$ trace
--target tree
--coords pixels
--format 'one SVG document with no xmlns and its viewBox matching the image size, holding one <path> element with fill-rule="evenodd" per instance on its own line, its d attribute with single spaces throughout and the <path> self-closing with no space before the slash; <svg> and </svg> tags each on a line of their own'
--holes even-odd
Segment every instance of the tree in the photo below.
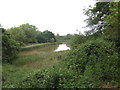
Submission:
<svg viewBox="0 0 120 90">
<path fill-rule="evenodd" d="M 120 24 L 119 20 L 120 16 L 120 10 L 119 12 L 120 5 L 119 7 L 120 3 L 120 2 L 97 2 L 95 6 L 95 7 L 92 8 L 85 11 L 85 15 L 88 15 L 89 17 L 86 21 L 88 25 L 86 25 L 92 29 L 86 32 L 87 36 L 89 33 L 89 35 L 95 33 L 97 34 L 95 35 L 102 34 L 104 35 L 107 36 L 107 39 L 108 37 L 110 41 L 114 41 L 118 43 L 120 42 L 119 40 L 120 36 L 120 27 L 119 29 Z"/>
<path fill-rule="evenodd" d="M 45 38 L 45 41 L 48 42 L 55 42 L 56 40 L 55 35 L 51 32 L 47 30 L 45 30 L 42 34 L 43 38 Z"/>
<path fill-rule="evenodd" d="M 39 43 L 52 42 L 56 42 L 56 40 L 55 35 L 51 32 L 47 30 L 43 32 L 40 32 L 39 30 L 37 37 L 36 38 Z"/>
<path fill-rule="evenodd" d="M 105 20 L 106 27 L 105 30 L 105 34 L 108 35 L 109 39 L 110 40 L 115 42 L 116 44 L 117 49 L 118 47 L 118 53 L 120 50 L 120 26 L 119 28 L 120 24 L 120 19 L 119 21 L 120 17 L 120 8 L 119 10 L 120 6 L 120 2 L 111 2 L 109 3 L 113 5 L 114 6 L 110 9 L 111 13 L 111 14 L 107 16 L 104 20 Z"/>
<path fill-rule="evenodd" d="M 19 42 L 22 43 L 26 44 L 33 43 L 37 42 L 36 38 L 37 34 L 37 28 L 33 25 L 31 25 L 27 23 L 28 24 L 23 24 L 18 27 L 13 27 L 7 30 L 11 35 L 13 38 L 14 39 Z"/>
<path fill-rule="evenodd" d="M 37 37 L 36 38 L 38 43 L 45 43 L 46 41 L 42 33 L 42 32 L 39 31 Z"/>
<path fill-rule="evenodd" d="M 71 38 L 70 43 L 70 45 L 72 49 L 75 49 L 78 45 L 86 42 L 87 41 L 87 37 L 83 36 L 85 35 L 80 35 L 76 34 Z"/>
<path fill-rule="evenodd" d="M 111 14 L 109 15 L 105 18 L 104 17 L 106 28 L 105 29 L 106 31 L 104 32 L 110 36 L 109 38 L 114 39 L 119 39 L 120 38 L 119 34 L 120 36 L 120 30 L 119 25 L 120 27 L 120 21 L 119 20 L 120 16 L 119 13 L 120 15 L 119 8 L 120 2 L 110 2 L 110 4 L 114 5 L 112 6 L 114 7 L 110 8 Z"/>
<path fill-rule="evenodd" d="M 13 39 L 21 43 L 22 45 L 22 43 L 26 43 L 27 42 L 27 38 L 25 32 L 22 30 L 20 30 L 20 27 L 13 27 L 7 30 L 11 35 Z"/>
<path fill-rule="evenodd" d="M 12 60 L 16 57 L 17 57 L 20 47 L 20 44 L 12 38 L 10 34 L 3 28 L 1 28 L 2 30 L 2 61 L 5 62 L 12 62 Z"/>
<path fill-rule="evenodd" d="M 27 23 L 28 24 L 24 24 L 20 25 L 20 28 L 19 26 L 20 30 L 24 31 L 26 36 L 27 40 L 26 42 L 29 43 L 35 43 L 36 41 L 37 32 L 37 28 L 33 25 L 31 25 Z"/>
<path fill-rule="evenodd" d="M 60 42 L 69 42 L 69 40 L 74 36 L 72 34 L 68 34 L 63 36 L 61 36 L 58 34 L 55 36 L 57 41 Z"/>
<path fill-rule="evenodd" d="M 113 4 L 111 4 L 108 2 L 98 2 L 94 5 L 96 6 L 92 8 L 90 8 L 87 10 L 85 10 L 84 14 L 88 16 L 88 19 L 84 21 L 88 22 L 87 23 L 88 25 L 86 26 L 91 28 L 91 30 L 89 30 L 93 33 L 97 32 L 98 30 L 101 34 L 106 26 L 105 23 L 105 22 L 103 18 L 106 18 L 109 14 L 110 16 L 111 12 L 110 8 L 114 7 L 113 6 Z"/>
</svg>

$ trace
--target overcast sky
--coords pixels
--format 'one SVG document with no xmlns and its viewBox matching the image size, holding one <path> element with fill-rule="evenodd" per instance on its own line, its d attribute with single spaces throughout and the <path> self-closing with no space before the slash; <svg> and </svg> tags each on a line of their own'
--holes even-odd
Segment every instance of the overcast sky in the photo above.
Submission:
<svg viewBox="0 0 120 90">
<path fill-rule="evenodd" d="M 82 28 L 87 24 L 83 21 L 87 18 L 86 17 L 83 13 L 83 9 L 86 7 L 87 8 L 90 4 L 93 5 L 95 4 L 95 1 L 93 0 L 0 0 L 0 10 L 1 14 L 0 15 L 0 25 L 1 23 L 4 28 L 10 28 L 16 26 L 16 27 L 22 24 L 28 23 L 34 25 L 41 31 L 47 30 L 51 31 L 56 34 L 59 33 L 60 35 L 64 35 L 70 33 L 70 34 L 79 33 L 75 30 L 77 29 L 82 32 L 86 29 Z"/>
</svg>

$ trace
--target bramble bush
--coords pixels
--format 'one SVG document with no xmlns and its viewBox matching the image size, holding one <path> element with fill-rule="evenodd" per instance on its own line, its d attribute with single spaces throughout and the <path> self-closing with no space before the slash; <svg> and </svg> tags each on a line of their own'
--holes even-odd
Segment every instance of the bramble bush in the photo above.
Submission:
<svg viewBox="0 0 120 90">
<path fill-rule="evenodd" d="M 117 82 L 118 80 L 119 82 L 118 74 L 119 76 L 118 72 L 119 68 L 118 65 L 119 59 L 117 51 L 114 43 L 112 42 L 108 42 L 104 40 L 100 39 L 96 40 L 89 41 L 80 45 L 75 49 L 74 49 L 70 51 L 68 57 L 64 60 L 68 60 L 68 64 L 67 62 L 68 67 L 74 70 L 80 74 L 83 75 L 82 79 L 80 80 L 88 78 L 89 81 L 85 82 L 87 81 L 86 80 L 80 81 L 83 82 L 81 83 L 86 82 L 86 84 L 88 84 L 90 80 L 90 82 L 91 86 L 89 87 L 94 87 L 98 86 L 99 81 L 107 82 L 111 82 L 113 80 Z M 83 84 L 84 86 L 85 84 L 85 83 Z M 87 86 L 89 86 L 89 85 L 85 85 Z"/>
</svg>

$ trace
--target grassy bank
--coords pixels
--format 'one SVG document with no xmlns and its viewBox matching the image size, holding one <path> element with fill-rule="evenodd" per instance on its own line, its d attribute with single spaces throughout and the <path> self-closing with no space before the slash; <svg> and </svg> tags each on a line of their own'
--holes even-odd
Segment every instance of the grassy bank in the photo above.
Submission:
<svg viewBox="0 0 120 90">
<path fill-rule="evenodd" d="M 21 52 L 19 53 L 18 58 L 15 59 L 12 63 L 13 64 L 3 64 L 3 87 L 6 88 L 12 88 L 14 84 L 18 83 L 19 82 L 28 76 L 32 73 L 33 73 L 40 69 L 52 67 L 53 65 L 57 64 L 64 54 L 66 52 L 53 52 L 58 46 L 58 44 L 56 43 L 51 43 L 53 44 L 48 43 L 48 44 L 46 43 L 44 44 L 39 44 L 31 45 L 23 47 Z"/>
<path fill-rule="evenodd" d="M 40 43 L 36 44 L 32 44 L 21 47 L 21 51 L 24 51 L 34 49 L 44 47 L 51 45 L 57 45 L 62 43 L 60 42 L 54 42 L 52 43 L 42 43 L 38 44 Z"/>
</svg>

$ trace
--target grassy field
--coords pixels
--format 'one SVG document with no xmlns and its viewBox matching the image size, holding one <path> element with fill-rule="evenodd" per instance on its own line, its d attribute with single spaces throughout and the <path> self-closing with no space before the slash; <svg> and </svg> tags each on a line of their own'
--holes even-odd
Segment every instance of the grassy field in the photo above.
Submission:
<svg viewBox="0 0 120 90">
<path fill-rule="evenodd" d="M 12 63 L 13 64 L 3 64 L 3 87 L 6 88 L 12 88 L 12 85 L 16 83 L 21 81 L 22 80 L 26 77 L 29 75 L 27 74 L 31 74 L 35 72 L 40 69 L 51 67 L 56 64 L 57 64 L 64 54 L 65 53 L 64 51 L 58 52 L 53 52 L 58 46 L 58 44 L 40 44 L 42 45 L 35 44 L 37 45 L 32 45 L 23 47 L 22 51 L 19 53 L 18 58 L 15 59 Z"/>
</svg>

